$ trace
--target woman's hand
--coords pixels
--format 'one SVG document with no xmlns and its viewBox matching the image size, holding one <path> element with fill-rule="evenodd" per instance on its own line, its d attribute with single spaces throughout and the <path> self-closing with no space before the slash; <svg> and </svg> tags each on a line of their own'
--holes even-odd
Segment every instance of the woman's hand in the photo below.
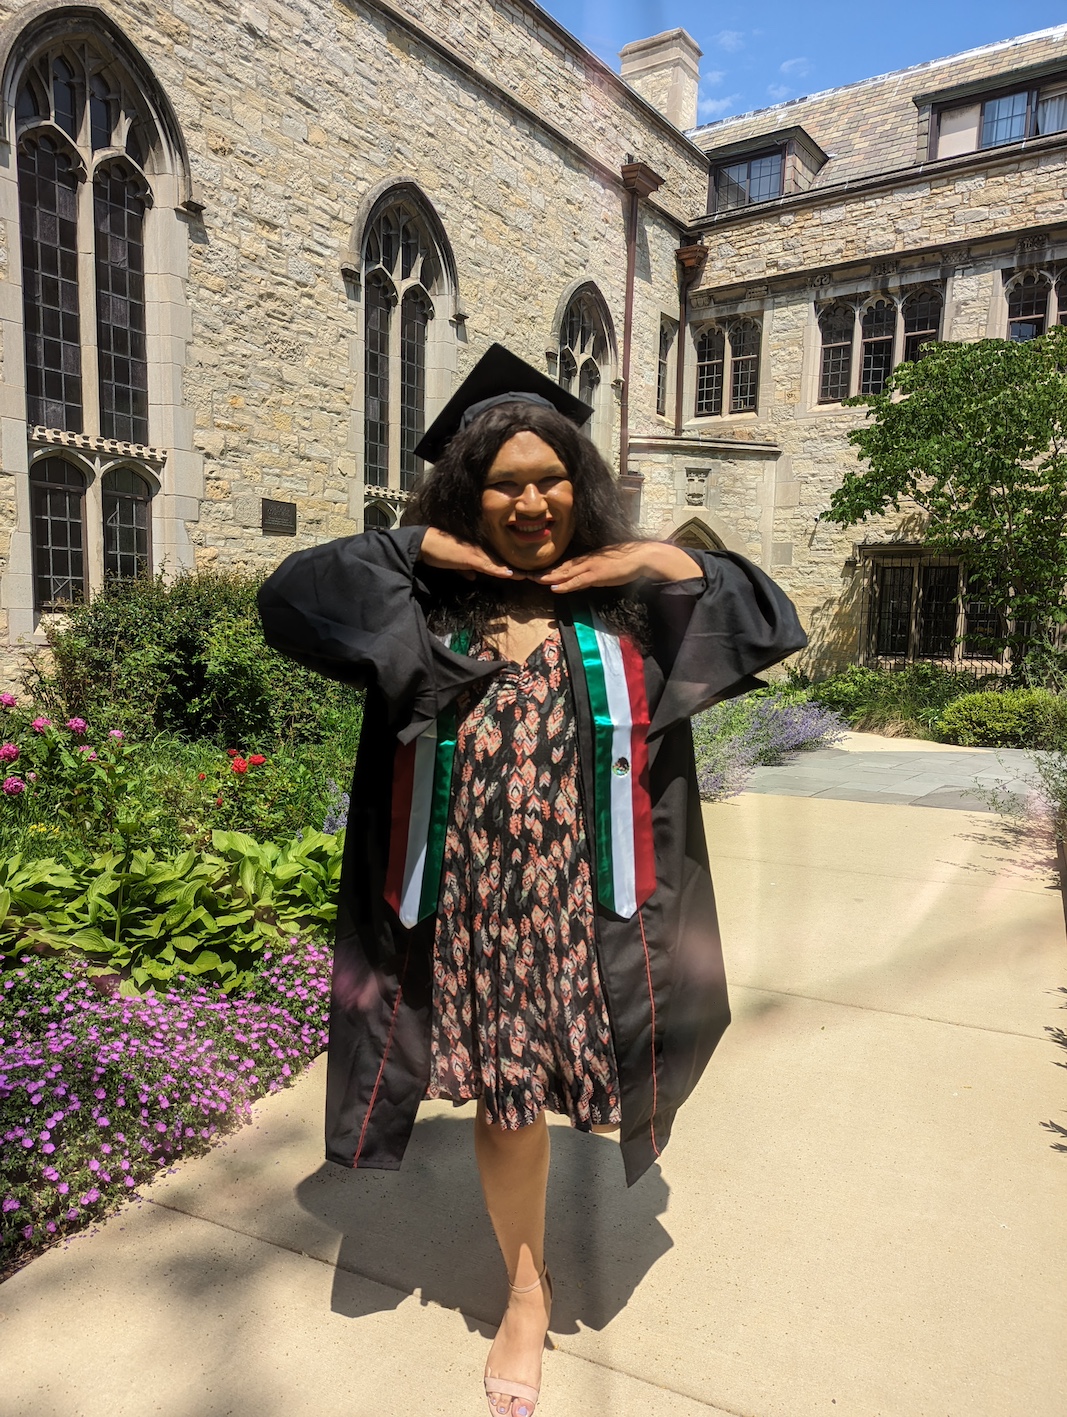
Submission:
<svg viewBox="0 0 1067 1417">
<path fill-rule="evenodd" d="M 661 581 L 678 581 L 702 577 L 702 571 L 697 562 L 682 549 L 665 542 L 645 541 L 618 544 L 562 562 L 540 573 L 529 573 L 529 578 L 550 587 L 554 592 L 574 592 L 596 587 L 618 586 L 643 578 Z"/>
<path fill-rule="evenodd" d="M 459 539 L 434 527 L 428 527 L 425 533 L 418 558 L 433 568 L 455 572 L 473 581 L 478 573 L 499 578 L 523 579 L 523 575 L 492 556 L 479 546 Z"/>
</svg>

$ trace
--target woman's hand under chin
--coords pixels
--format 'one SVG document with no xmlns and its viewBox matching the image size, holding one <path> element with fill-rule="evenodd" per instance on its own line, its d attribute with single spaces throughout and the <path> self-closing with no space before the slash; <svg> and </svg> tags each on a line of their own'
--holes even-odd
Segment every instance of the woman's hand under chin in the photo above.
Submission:
<svg viewBox="0 0 1067 1417">
<path fill-rule="evenodd" d="M 434 527 L 428 527 L 425 533 L 419 553 L 419 559 L 433 568 L 455 572 L 469 580 L 474 580 L 477 574 L 509 579 L 525 579 L 525 573 L 513 569 L 488 553 L 478 545 L 464 541 Z"/>
<path fill-rule="evenodd" d="M 623 543 L 560 562 L 542 572 L 529 572 L 527 577 L 557 592 L 568 593 L 592 588 L 623 585 L 642 578 L 663 581 L 678 581 L 700 578 L 703 573 L 698 563 L 682 549 L 668 543 L 656 541 L 640 541 Z"/>
</svg>

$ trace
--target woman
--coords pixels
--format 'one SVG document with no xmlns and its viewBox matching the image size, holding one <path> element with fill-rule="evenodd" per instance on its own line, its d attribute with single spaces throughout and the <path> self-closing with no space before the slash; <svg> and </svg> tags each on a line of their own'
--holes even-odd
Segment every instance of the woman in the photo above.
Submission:
<svg viewBox="0 0 1067 1417">
<path fill-rule="evenodd" d="M 263 587 L 260 603 L 268 643 L 326 675 L 367 687 L 364 727 L 352 788 L 339 912 L 328 1072 L 327 1156 L 343 1165 L 397 1169 L 423 1096 L 478 1100 L 474 1144 L 486 1203 L 508 1273 L 511 1297 L 487 1362 L 485 1382 L 491 1413 L 532 1417 L 552 1295 L 543 1254 L 549 1153 L 545 1108 L 565 1114 L 580 1131 L 621 1129 L 622 1156 L 630 1185 L 661 1154 L 678 1107 L 692 1090 L 730 1017 L 696 785 L 689 717 L 717 700 L 756 686 L 752 675 L 806 643 L 791 605 L 775 585 L 742 558 L 636 539 L 607 465 L 576 426 L 590 410 L 495 345 L 421 445 L 438 463 L 416 492 L 404 528 L 345 539 L 290 556 Z"/>
</svg>

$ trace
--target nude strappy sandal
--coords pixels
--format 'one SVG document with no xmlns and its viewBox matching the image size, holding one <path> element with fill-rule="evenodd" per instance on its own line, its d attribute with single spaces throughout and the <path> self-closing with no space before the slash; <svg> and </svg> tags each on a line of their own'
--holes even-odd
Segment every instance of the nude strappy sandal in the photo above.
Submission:
<svg viewBox="0 0 1067 1417">
<path fill-rule="evenodd" d="M 501 1377 L 492 1377 L 487 1373 L 484 1379 L 486 1395 L 492 1417 L 512 1417 L 511 1407 L 514 1399 L 520 1399 L 520 1405 L 513 1410 L 513 1417 L 533 1417 L 534 1408 L 539 1396 L 539 1388 Z M 545 1264 L 535 1283 L 525 1286 L 517 1286 L 509 1283 L 509 1288 L 516 1293 L 530 1293 L 539 1288 L 543 1281 L 547 1281 L 550 1304 L 552 1299 L 552 1281 Z M 506 1399 L 506 1405 L 502 1407 L 493 1400 L 493 1395 Z"/>
</svg>

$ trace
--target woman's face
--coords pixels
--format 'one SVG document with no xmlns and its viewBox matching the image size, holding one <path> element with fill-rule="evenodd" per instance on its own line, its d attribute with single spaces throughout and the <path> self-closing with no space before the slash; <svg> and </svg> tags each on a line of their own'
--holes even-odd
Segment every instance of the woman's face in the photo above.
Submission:
<svg viewBox="0 0 1067 1417">
<path fill-rule="evenodd" d="M 531 430 L 518 432 L 502 445 L 488 471 L 482 494 L 482 537 L 501 559 L 515 569 L 531 571 L 550 568 L 564 556 L 574 535 L 574 495 L 569 473 L 556 452 Z"/>
</svg>

